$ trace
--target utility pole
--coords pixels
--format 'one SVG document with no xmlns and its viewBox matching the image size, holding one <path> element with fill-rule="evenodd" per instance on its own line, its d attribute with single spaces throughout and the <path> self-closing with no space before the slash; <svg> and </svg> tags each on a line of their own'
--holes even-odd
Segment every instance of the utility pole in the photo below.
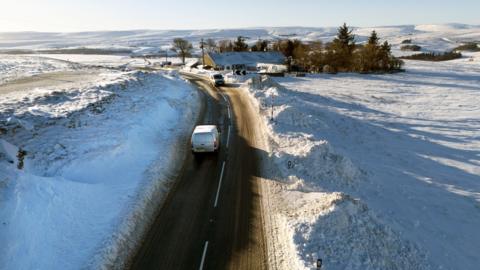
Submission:
<svg viewBox="0 0 480 270">
<path fill-rule="evenodd" d="M 202 37 L 201 41 L 202 57 L 202 63 L 203 67 L 205 66 L 205 62 L 204 47 L 204 42 Z"/>
<path fill-rule="evenodd" d="M 274 96 L 272 93 L 271 98 L 271 119 L 269 119 L 273 122 L 274 120 L 274 116 L 273 118 L 274 112 Z"/>
</svg>

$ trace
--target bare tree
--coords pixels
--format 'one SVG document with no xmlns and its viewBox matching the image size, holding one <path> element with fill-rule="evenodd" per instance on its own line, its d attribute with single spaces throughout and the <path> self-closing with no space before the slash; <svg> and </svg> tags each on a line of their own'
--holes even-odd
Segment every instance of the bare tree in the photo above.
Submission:
<svg viewBox="0 0 480 270">
<path fill-rule="evenodd" d="M 233 51 L 233 43 L 229 40 L 220 40 L 218 43 L 218 51 L 221 53 L 225 52 L 229 52 Z"/>
<path fill-rule="evenodd" d="M 182 63 L 185 64 L 185 59 L 186 57 L 191 56 L 191 52 L 193 48 L 192 44 L 188 41 L 184 39 L 180 38 L 175 38 L 173 41 L 173 50 L 179 55 L 182 57 Z"/>
<path fill-rule="evenodd" d="M 209 52 L 213 52 L 217 49 L 217 45 L 215 41 L 216 40 L 214 40 L 210 38 L 205 41 L 205 47 L 208 53 Z"/>
</svg>

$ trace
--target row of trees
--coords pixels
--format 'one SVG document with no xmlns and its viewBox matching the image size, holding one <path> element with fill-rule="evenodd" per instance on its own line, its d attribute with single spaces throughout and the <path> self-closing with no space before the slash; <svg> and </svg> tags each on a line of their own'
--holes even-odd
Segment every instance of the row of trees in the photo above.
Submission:
<svg viewBox="0 0 480 270">
<path fill-rule="evenodd" d="M 305 43 L 298 40 L 284 40 L 274 43 L 272 47 L 275 50 L 281 51 L 287 58 L 292 69 L 297 68 L 301 70 L 317 72 L 386 72 L 397 71 L 401 69 L 403 62 L 392 55 L 390 44 L 386 41 L 380 45 L 378 34 L 373 30 L 366 44 L 361 45 L 355 43 L 355 38 L 348 26 L 345 24 L 338 29 L 336 38 L 331 42 L 325 44 L 320 41 Z"/>
<path fill-rule="evenodd" d="M 200 43 L 200 48 L 209 52 L 258 51 L 279 51 L 285 55 L 290 70 L 297 70 L 319 72 L 388 72 L 400 70 L 402 66 L 403 62 L 392 55 L 390 44 L 386 41 L 380 44 L 378 34 L 373 30 L 367 43 L 362 45 L 356 43 L 352 30 L 345 24 L 339 27 L 336 38 L 331 42 L 325 44 L 320 41 L 305 42 L 295 39 L 287 39 L 270 42 L 266 40 L 258 40 L 254 45 L 250 46 L 245 42 L 245 38 L 240 36 L 235 40 L 221 40 L 216 42 L 212 39 L 208 39 Z M 183 59 L 191 54 L 193 47 L 188 41 L 178 38 L 174 40 L 174 49 Z"/>
</svg>

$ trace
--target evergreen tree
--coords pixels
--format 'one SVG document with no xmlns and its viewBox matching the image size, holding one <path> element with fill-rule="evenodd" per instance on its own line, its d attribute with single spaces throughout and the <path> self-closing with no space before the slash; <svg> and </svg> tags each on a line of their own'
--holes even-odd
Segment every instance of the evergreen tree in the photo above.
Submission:
<svg viewBox="0 0 480 270">
<path fill-rule="evenodd" d="M 294 52 L 296 48 L 302 46 L 303 44 L 300 40 L 296 39 L 292 40 L 288 39 L 283 39 L 285 40 L 280 40 L 276 42 L 272 45 L 273 50 L 281 52 L 285 57 L 294 57 Z"/>
<path fill-rule="evenodd" d="M 313 41 L 308 44 L 308 48 L 307 53 L 305 59 L 307 62 L 307 67 L 309 71 L 312 71 L 317 72 L 321 71 L 325 63 L 324 46 L 322 42 L 320 41 Z"/>
<path fill-rule="evenodd" d="M 375 30 L 373 30 L 368 40 L 368 44 L 371 45 L 379 46 L 378 45 L 379 39 L 377 34 Z"/>
<path fill-rule="evenodd" d="M 282 53 L 286 58 L 286 62 L 288 70 L 290 71 L 292 66 L 292 64 L 299 64 L 299 61 L 296 60 L 296 58 L 301 57 L 303 57 L 304 53 L 303 50 L 305 50 L 304 45 L 300 40 L 296 39 L 292 40 L 288 39 L 283 39 L 285 40 L 280 40 L 274 43 L 273 42 L 272 48 L 274 51 L 278 51 Z M 300 63 L 301 66 L 304 66 L 304 63 Z"/>
<path fill-rule="evenodd" d="M 269 42 L 267 40 L 263 40 L 259 39 L 251 48 L 251 51 L 266 51 L 268 50 L 268 46 Z"/>
<path fill-rule="evenodd" d="M 381 47 L 382 51 L 383 51 L 389 54 L 391 53 L 391 47 L 388 42 L 389 41 L 385 41 L 382 45 Z"/>
<path fill-rule="evenodd" d="M 248 44 L 245 43 L 245 38 L 241 36 L 238 36 L 236 41 L 233 44 L 233 51 L 241 52 L 242 51 L 247 51 L 248 49 Z"/>
<path fill-rule="evenodd" d="M 333 55 L 334 61 L 330 64 L 337 70 L 344 71 L 348 71 L 352 70 L 353 57 L 353 53 L 355 49 L 355 37 L 352 33 L 352 30 L 348 28 L 345 22 L 338 30 L 337 36 L 329 47 L 329 53 Z"/>
<path fill-rule="evenodd" d="M 301 68 L 300 70 L 303 71 L 307 70 L 310 64 L 310 60 L 309 57 L 311 50 L 310 52 L 310 48 L 311 47 L 306 44 L 299 42 L 294 48 L 294 49 L 292 53 L 292 57 L 294 61 L 294 65 Z"/>
<path fill-rule="evenodd" d="M 376 71 L 380 69 L 380 65 L 381 57 L 380 53 L 379 39 L 377 35 L 375 29 L 371 34 L 366 45 L 360 50 L 357 61 L 358 65 L 357 65 L 356 69 L 361 72 L 369 72 Z"/>
<path fill-rule="evenodd" d="M 401 70 L 403 63 L 404 62 L 399 59 L 395 58 L 391 53 L 391 45 L 386 41 L 381 45 L 380 50 L 380 61 L 382 69 L 382 70 L 386 71 Z"/>
</svg>

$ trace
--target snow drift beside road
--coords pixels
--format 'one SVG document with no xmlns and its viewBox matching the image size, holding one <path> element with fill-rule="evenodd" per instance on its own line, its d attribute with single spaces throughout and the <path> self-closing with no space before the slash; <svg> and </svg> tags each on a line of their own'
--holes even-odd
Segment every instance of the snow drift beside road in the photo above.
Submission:
<svg viewBox="0 0 480 270">
<path fill-rule="evenodd" d="M 425 269 L 427 265 L 423 254 L 416 246 L 402 238 L 400 234 L 394 231 L 369 210 L 365 203 L 351 197 L 345 193 L 336 191 L 350 191 L 360 189 L 366 180 L 364 172 L 354 164 L 348 157 L 337 152 L 328 141 L 320 140 L 309 131 L 326 128 L 321 116 L 314 115 L 307 107 L 314 105 L 289 95 L 290 91 L 268 78 L 250 80 L 248 89 L 254 99 L 268 128 L 272 153 L 264 168 L 268 177 L 275 181 L 268 181 L 267 192 L 275 191 L 271 194 L 264 194 L 273 198 L 267 206 L 271 229 L 269 244 L 274 249 L 271 262 L 274 269 L 311 269 L 318 258 L 324 259 L 324 269 Z M 274 123 L 269 121 L 272 98 L 275 105 Z"/>
<path fill-rule="evenodd" d="M 406 73 L 378 75 L 343 74 L 331 75 L 326 74 L 308 75 L 304 78 L 277 78 L 249 83 L 249 90 L 268 128 L 272 153 L 267 173 L 271 180 L 266 182 L 273 198 L 268 206 L 272 211 L 271 215 L 274 247 L 277 255 L 273 264 L 284 269 L 304 269 L 312 266 L 318 256 L 322 258 L 326 269 L 477 269 L 480 246 L 480 130 L 480 69 L 478 53 L 471 53 L 472 61 L 466 58 L 444 62 L 406 61 Z M 269 121 L 273 94 L 275 123 Z"/>
<path fill-rule="evenodd" d="M 33 91 L 28 93 L 13 93 L 9 105 L 1 108 L 2 134 L 0 138 L 27 151 L 25 168 L 21 170 L 4 158 L 0 162 L 0 243 L 0 269 L 78 269 L 84 267 L 121 267 L 136 244 L 170 184 L 180 163 L 182 144 L 193 125 L 199 104 L 197 95 L 193 88 L 174 73 L 145 74 L 141 73 L 122 73 L 120 78 L 107 85 L 95 85 L 81 90 L 59 89 L 53 91 Z M 40 104 L 44 113 L 32 113 L 31 107 Z M 42 103 L 35 97 L 42 92 Z M 31 128 L 27 128 L 19 123 L 28 123 Z M 85 93 L 91 93 L 84 100 Z M 60 105 L 62 113 L 57 112 Z"/>
</svg>

